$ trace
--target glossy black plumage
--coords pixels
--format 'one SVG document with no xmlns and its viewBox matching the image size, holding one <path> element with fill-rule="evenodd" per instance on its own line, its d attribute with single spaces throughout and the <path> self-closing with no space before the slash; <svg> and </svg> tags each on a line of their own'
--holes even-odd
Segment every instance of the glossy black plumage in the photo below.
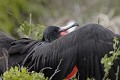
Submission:
<svg viewBox="0 0 120 80">
<path fill-rule="evenodd" d="M 43 37 L 40 41 L 36 40 L 28 39 L 29 38 L 24 38 L 17 40 L 12 43 L 12 45 L 9 50 L 9 58 L 8 65 L 9 63 L 9 68 L 12 66 L 21 66 L 22 62 L 26 56 L 27 55 L 37 47 L 38 45 L 42 47 L 45 45 L 43 44 L 49 43 L 60 37 L 60 32 L 61 32 L 75 26 L 78 26 L 78 24 L 74 23 L 76 24 L 70 25 L 72 26 L 63 27 L 59 28 L 61 27 L 53 26 L 48 26 L 43 33 Z M 60 28 L 64 28 L 62 29 Z"/>
<path fill-rule="evenodd" d="M 43 31 L 43 36 L 42 41 L 46 41 L 50 42 L 60 37 L 59 32 L 60 28 L 55 26 L 49 26 L 49 28 L 48 26 L 44 32 Z"/>
<path fill-rule="evenodd" d="M 58 38 L 59 36 L 59 30 L 60 28 L 56 26 L 48 26 L 45 30 L 43 34 L 43 36 L 42 40 L 39 41 L 30 39 L 28 38 L 22 38 L 18 40 L 12 38 L 6 35 L 4 34 L 6 33 L 0 32 L 0 74 L 4 72 L 2 71 L 5 71 L 7 66 L 6 64 L 8 62 L 10 66 L 11 65 L 14 65 L 12 66 L 16 65 L 20 65 L 21 62 L 22 64 L 22 62 L 31 49 L 34 48 L 35 44 L 38 42 L 44 41 L 51 42 L 53 40 Z M 8 56 L 10 56 L 9 63 L 8 61 L 6 63 L 5 57 L 8 59 Z M 6 51 L 8 52 L 9 50 L 9 54 L 4 55 L 3 51 L 4 52 Z"/>
<path fill-rule="evenodd" d="M 9 69 L 11 65 L 12 66 L 17 66 L 17 65 L 21 66 L 22 61 L 23 61 L 27 54 L 29 54 L 33 49 L 33 48 L 39 44 L 40 45 L 44 43 L 49 43 L 54 40 L 60 37 L 60 36 L 59 32 L 60 28 L 56 26 L 48 26 L 43 33 L 43 37 L 40 41 L 36 40 L 28 39 L 30 38 L 23 38 L 16 40 L 15 41 L 11 43 L 11 46 L 9 50 L 9 59 L 8 63 L 10 66 L 9 65 Z"/>
<path fill-rule="evenodd" d="M 85 26 L 69 34 L 43 46 L 43 47 L 40 46 L 29 54 L 25 59 L 23 63 L 23 66 L 31 67 L 32 65 L 31 71 L 33 70 L 38 72 L 42 69 L 46 67 L 50 67 L 53 69 L 45 69 L 44 72 L 45 76 L 46 76 L 50 77 L 54 72 L 54 71 L 57 67 L 58 63 L 59 65 L 60 60 L 62 60 L 61 64 L 59 67 L 60 72 L 57 73 L 53 78 L 53 80 L 61 80 L 65 78 L 71 71 L 75 65 L 78 67 L 80 78 L 80 80 L 85 80 L 89 77 L 90 78 L 94 77 L 96 80 L 100 80 L 102 79 L 104 74 L 103 69 L 103 67 L 100 62 L 101 58 L 110 51 L 114 49 L 112 47 L 113 43 L 113 39 L 116 35 L 120 40 L 120 36 L 115 34 L 109 30 L 104 28 L 100 25 L 96 24 L 88 24 L 90 25 L 85 25 Z M 111 69 L 109 77 L 113 80 L 115 79 L 116 68 L 113 68 L 117 65 L 120 65 L 120 60 L 117 60 L 116 62 Z"/>
<path fill-rule="evenodd" d="M 7 36 L 4 32 L 0 32 L 0 74 L 4 72 L 6 70 L 7 66 L 6 60 L 8 57 L 7 51 L 8 51 L 11 46 L 11 43 L 15 40 L 11 37 Z"/>
<path fill-rule="evenodd" d="M 88 24 L 69 34 L 63 37 L 57 39 L 50 43 L 42 43 L 45 45 L 43 46 L 39 46 L 39 44 L 41 45 L 41 42 L 36 43 L 34 48 L 31 49 L 30 48 L 26 48 L 31 50 L 27 50 L 24 48 L 26 50 L 21 50 L 23 51 L 22 55 L 23 54 L 28 51 L 29 51 L 27 56 L 25 58 L 22 65 L 28 67 L 28 68 L 31 72 L 33 70 L 38 72 L 44 68 L 46 67 L 50 67 L 53 69 L 46 69 L 43 71 L 45 75 L 45 76 L 50 77 L 54 72 L 60 62 L 60 60 L 62 60 L 60 65 L 59 68 L 60 72 L 57 73 L 53 78 L 53 80 L 63 80 L 72 70 L 74 66 L 77 66 L 78 68 L 79 73 L 80 77 L 80 80 L 86 80 L 89 76 L 89 78 L 93 77 L 97 80 L 101 80 L 102 79 L 104 74 L 103 69 L 103 67 L 100 62 L 101 58 L 110 51 L 114 49 L 112 47 L 113 43 L 113 39 L 116 35 L 120 41 L 120 36 L 115 34 L 109 30 L 104 28 L 100 25 L 96 24 Z M 120 60 L 117 60 L 113 66 L 110 72 L 109 77 L 111 80 L 115 80 L 115 75 L 118 64 L 120 67 Z M 13 61 L 8 65 L 11 66 L 13 65 L 11 64 L 15 62 Z M 120 74 L 119 76 L 119 80 L 120 80 Z"/>
</svg>

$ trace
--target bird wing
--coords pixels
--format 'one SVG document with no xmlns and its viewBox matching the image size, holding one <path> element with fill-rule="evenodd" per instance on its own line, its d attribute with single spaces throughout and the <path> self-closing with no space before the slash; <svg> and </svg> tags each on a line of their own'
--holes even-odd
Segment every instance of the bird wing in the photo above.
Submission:
<svg viewBox="0 0 120 80">
<path fill-rule="evenodd" d="M 13 42 L 11 48 L 9 50 L 9 58 L 8 65 L 9 63 L 9 68 L 12 66 L 21 66 L 22 63 L 24 59 L 34 47 L 38 41 L 36 40 L 32 40 L 27 38 L 24 38 L 17 40 Z"/>
<path fill-rule="evenodd" d="M 71 72 L 75 65 L 78 67 L 79 75 L 80 73 L 80 79 L 82 80 L 86 80 L 89 76 L 90 78 L 93 77 L 97 79 L 95 80 L 101 80 L 103 77 L 104 73 L 103 69 L 104 69 L 102 64 L 101 63 L 101 59 L 104 55 L 109 53 L 109 52 L 114 49 L 112 47 L 113 43 L 113 39 L 116 35 L 112 32 L 109 30 L 104 28 L 100 25 L 96 24 L 88 24 L 83 27 L 78 29 L 79 30 L 74 31 L 67 35 L 56 40 L 41 47 L 40 46 L 35 49 L 34 51 L 30 52 L 30 55 L 25 60 L 23 64 L 25 66 L 31 67 L 32 65 L 31 71 L 33 70 L 38 72 L 44 68 L 49 67 L 50 67 L 50 69 L 46 69 L 43 71 L 45 74 L 45 76 L 49 77 L 53 75 L 57 68 L 58 70 L 58 71 L 53 78 L 53 80 L 61 80 L 63 79 Z M 113 74 L 113 70 L 115 73 L 115 69 L 113 68 L 112 67 L 112 72 L 109 73 L 112 74 Z M 116 75 L 110 75 L 109 74 L 110 78 L 112 78 Z M 115 65 L 120 65 L 120 64 L 116 63 Z M 58 66 L 59 64 L 59 68 Z M 28 64 L 29 63 L 31 64 Z"/>
</svg>

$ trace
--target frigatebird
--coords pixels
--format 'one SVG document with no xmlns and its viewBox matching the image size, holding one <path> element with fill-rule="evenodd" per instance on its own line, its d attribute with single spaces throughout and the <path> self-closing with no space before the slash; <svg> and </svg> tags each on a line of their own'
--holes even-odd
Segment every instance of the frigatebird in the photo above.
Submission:
<svg viewBox="0 0 120 80">
<path fill-rule="evenodd" d="M 49 43 L 45 44 L 44 45 L 44 46 L 39 46 L 39 44 L 41 45 L 41 43 L 38 44 L 31 50 L 25 58 L 23 62 L 22 61 L 22 66 L 27 66 L 30 71 L 34 71 L 38 72 L 45 68 L 43 71 L 46 77 L 51 77 L 54 73 L 56 69 L 58 69 L 57 73 L 54 75 L 52 79 L 55 80 L 62 80 L 71 72 L 75 65 L 76 66 L 77 66 L 79 72 L 80 80 L 86 80 L 89 76 L 89 78 L 93 78 L 93 77 L 97 80 L 102 80 L 104 73 L 104 69 L 102 63 L 101 65 L 101 60 L 104 55 L 109 53 L 109 52 L 113 50 L 113 39 L 116 35 L 120 41 L 120 36 L 115 34 L 111 31 L 98 24 L 89 24 L 72 32 Z M 115 75 L 117 67 L 118 66 L 120 66 L 120 59 L 116 60 L 113 66 L 112 66 L 108 76 L 111 80 L 115 80 Z M 12 61 L 10 65 L 9 63 L 9 66 L 12 66 Z M 120 73 L 118 76 L 119 80 L 120 78 Z M 50 69 L 48 68 L 46 67 L 50 67 Z"/>
<path fill-rule="evenodd" d="M 10 44 L 13 46 L 10 47 L 9 52 L 9 63 L 7 64 L 11 64 L 11 62 L 13 66 L 15 62 L 15 66 L 17 64 L 21 65 L 20 64 L 26 56 L 26 55 L 32 51 L 34 47 L 38 45 L 39 46 L 40 45 L 41 46 L 45 46 L 43 45 L 51 42 L 54 41 L 54 40 L 59 38 L 60 37 L 65 35 L 66 34 L 68 33 L 66 31 L 71 28 L 76 26 L 80 26 L 76 23 L 73 24 L 68 26 L 61 27 L 53 26 L 48 26 L 43 33 L 43 36 L 42 40 L 34 40 L 27 38 L 23 38 L 15 41 Z M 19 61 L 18 59 L 19 57 Z"/>
<path fill-rule="evenodd" d="M 3 70 L 4 71 L 6 70 L 5 63 L 6 63 L 5 59 L 5 55 L 3 55 L 5 51 L 4 50 L 5 50 L 10 52 L 9 53 L 9 54 L 6 55 L 7 58 L 9 55 L 9 59 L 8 64 L 14 66 L 12 65 L 16 64 L 14 65 L 19 64 L 20 66 L 20 62 L 21 64 L 27 54 L 27 50 L 29 50 L 33 48 L 36 44 L 36 43 L 40 42 L 44 42 L 45 43 L 50 42 L 60 37 L 61 36 L 62 36 L 67 33 L 66 31 L 71 28 L 79 25 L 75 23 L 73 24 L 68 26 L 62 27 L 52 26 L 48 26 L 45 30 L 43 34 L 43 36 L 42 40 L 38 41 L 39 40 L 34 40 L 27 38 L 23 38 L 16 40 L 18 39 L 13 39 L 7 36 L 2 32 L 0 34 L 0 43 L 1 47 L 0 45 L 1 52 L 0 54 L 1 58 L 0 56 L 1 61 L 0 66 L 1 71 Z M 25 54 L 22 53 L 26 52 L 25 53 Z M 0 72 L 1 73 L 2 73 L 4 72 Z M 3 51 L 3 47 L 4 49 Z"/>
<path fill-rule="evenodd" d="M 44 68 L 46 68 L 43 72 L 47 78 L 48 76 L 50 79 L 52 75 L 55 73 L 56 69 L 58 69 L 57 73 L 52 77 L 53 80 L 62 80 L 71 72 L 75 65 L 76 66 L 77 66 L 79 72 L 80 80 L 87 80 L 87 78 L 94 78 L 97 80 L 102 80 L 102 79 L 104 75 L 104 69 L 102 63 L 101 65 L 101 60 L 104 55 L 109 53 L 109 52 L 113 50 L 113 40 L 116 35 L 120 41 L 120 36 L 115 34 L 111 31 L 98 24 L 88 24 L 70 33 L 69 34 L 59 38 L 50 43 L 46 44 L 42 47 L 40 46 L 36 46 L 25 58 L 23 62 L 23 66 L 29 67 L 30 71 L 34 71 L 38 72 Z M 117 67 L 118 66 L 120 66 L 120 59 L 116 60 L 109 73 L 109 75 L 108 75 L 111 80 L 115 80 L 115 75 Z M 120 73 L 118 76 L 120 80 Z M 47 67 L 50 67 L 50 70 L 49 68 L 47 69 Z"/>
</svg>

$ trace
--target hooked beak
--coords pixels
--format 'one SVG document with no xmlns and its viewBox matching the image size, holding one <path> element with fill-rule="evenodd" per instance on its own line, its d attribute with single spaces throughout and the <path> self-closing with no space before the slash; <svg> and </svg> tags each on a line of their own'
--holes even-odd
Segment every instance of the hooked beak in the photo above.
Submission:
<svg viewBox="0 0 120 80">
<path fill-rule="evenodd" d="M 80 26 L 76 23 L 75 23 L 62 27 L 60 27 L 59 32 L 62 32 L 67 31 L 67 30 L 76 26 Z"/>
<path fill-rule="evenodd" d="M 66 26 L 62 27 L 61 26 L 59 30 L 60 36 L 63 36 L 75 30 L 77 28 L 76 27 L 80 26 L 76 23 L 73 23 Z M 70 31 L 69 30 L 73 28 L 75 28 L 74 30 Z"/>
</svg>

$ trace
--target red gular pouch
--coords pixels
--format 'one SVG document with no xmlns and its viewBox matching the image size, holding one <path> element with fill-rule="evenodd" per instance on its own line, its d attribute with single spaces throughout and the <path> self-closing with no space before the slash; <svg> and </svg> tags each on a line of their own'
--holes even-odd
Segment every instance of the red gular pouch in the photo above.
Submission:
<svg viewBox="0 0 120 80">
<path fill-rule="evenodd" d="M 68 73 L 68 76 L 63 80 L 68 80 L 74 77 L 76 74 L 78 70 L 76 66 L 75 66 L 71 72 L 69 75 Z"/>
<path fill-rule="evenodd" d="M 59 27 L 59 31 L 60 33 L 59 32 L 60 37 L 61 37 L 77 29 L 78 26 L 79 28 L 79 25 L 78 24 L 74 22 L 74 23 L 68 25 L 63 27 Z M 72 31 L 68 31 L 71 30 L 72 29 Z"/>
<path fill-rule="evenodd" d="M 64 36 L 69 33 L 66 31 L 62 31 L 64 32 L 60 32 L 60 37 Z"/>
</svg>

